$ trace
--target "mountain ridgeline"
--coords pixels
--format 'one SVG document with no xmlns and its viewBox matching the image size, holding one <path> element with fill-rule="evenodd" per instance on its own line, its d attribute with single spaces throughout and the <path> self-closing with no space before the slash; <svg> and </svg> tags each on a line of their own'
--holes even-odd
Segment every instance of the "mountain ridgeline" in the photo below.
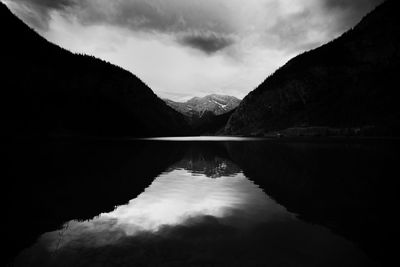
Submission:
<svg viewBox="0 0 400 267">
<path fill-rule="evenodd" d="M 195 97 L 185 102 L 177 102 L 166 99 L 165 98 L 165 102 L 171 107 L 181 113 L 189 117 L 201 117 L 207 112 L 211 112 L 215 115 L 221 115 L 231 111 L 237 107 L 240 103 L 240 100 L 237 98 L 232 96 L 212 94 L 204 97 Z"/>
<path fill-rule="evenodd" d="M 2 71 L 0 80 L 2 97 L 3 133 L 7 136 L 85 135 L 90 136 L 152 136 L 179 135 L 188 133 L 188 126 L 182 115 L 169 107 L 159 98 L 145 84 L 132 74 L 116 66 L 90 56 L 77 55 L 50 43 L 36 33 L 10 12 L 4 4 L 0 3 L 0 20 L 3 27 L 3 39 L 0 44 Z"/>
<path fill-rule="evenodd" d="M 239 105 L 241 101 L 237 98 L 232 96 L 212 94 L 204 97 L 195 97 L 185 102 L 176 102 L 168 99 L 164 99 L 167 105 L 184 115 L 194 134 L 209 134 L 213 135 L 218 134 L 222 131 L 228 120 L 234 111 Z"/>
<path fill-rule="evenodd" d="M 300 55 L 294 58 L 268 78 L 245 98 L 229 120 L 224 130 L 225 134 L 246 135 L 264 135 L 273 134 L 293 136 L 312 135 L 374 135 L 387 136 L 400 134 L 400 114 L 398 76 L 400 72 L 400 19 L 398 15 L 399 1 L 387 0 L 364 18 L 358 25 L 335 40 L 323 46 Z"/>
</svg>

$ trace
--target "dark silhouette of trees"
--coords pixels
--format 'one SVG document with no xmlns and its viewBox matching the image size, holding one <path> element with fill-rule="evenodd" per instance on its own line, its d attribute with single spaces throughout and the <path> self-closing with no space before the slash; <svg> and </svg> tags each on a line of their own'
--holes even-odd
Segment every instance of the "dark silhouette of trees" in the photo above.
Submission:
<svg viewBox="0 0 400 267">
<path fill-rule="evenodd" d="M 82 135 L 105 136 L 152 136 L 185 134 L 188 128 L 181 114 L 171 109 L 160 99 L 137 77 L 121 68 L 91 56 L 74 54 L 55 45 L 50 43 L 40 36 L 12 14 L 4 4 L 0 4 L 0 19 L 2 26 L 2 40 L 0 44 L 2 71 L 0 80 L 2 99 L 1 103 L 3 119 L 3 130 L 6 135 Z"/>
<path fill-rule="evenodd" d="M 256 89 L 247 96 L 232 117 L 226 129 L 228 133 L 244 134 L 265 133 L 282 130 L 292 127 L 309 127 L 360 128 L 359 134 L 376 135 L 400 135 L 400 111 L 398 101 L 400 94 L 398 88 L 398 75 L 400 68 L 400 21 L 397 11 L 399 7 L 398 1 L 388 0 L 364 18 L 358 25 L 335 40 L 321 47 L 304 53 L 294 58 L 268 78 Z"/>
</svg>

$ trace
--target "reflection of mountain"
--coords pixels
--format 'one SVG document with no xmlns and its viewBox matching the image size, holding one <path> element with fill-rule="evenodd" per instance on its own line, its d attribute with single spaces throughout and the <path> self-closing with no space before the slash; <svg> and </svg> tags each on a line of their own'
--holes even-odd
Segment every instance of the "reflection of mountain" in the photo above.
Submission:
<svg viewBox="0 0 400 267">
<path fill-rule="evenodd" d="M 312 222 L 327 226 L 336 232 L 354 241 L 372 257 L 381 261 L 389 261 L 387 255 L 391 253 L 396 254 L 392 245 L 398 240 L 397 220 L 385 219 L 398 209 L 398 185 L 395 177 L 399 177 L 398 160 L 399 142 L 363 141 L 333 141 L 329 143 L 284 141 L 267 141 L 265 142 L 233 142 L 226 145 L 230 156 L 234 162 L 240 166 L 244 174 L 264 189 L 266 193 L 291 211 Z"/>
<path fill-rule="evenodd" d="M 231 176 L 240 173 L 241 169 L 235 164 L 229 160 L 229 157 L 226 153 L 225 148 L 221 144 L 203 143 L 193 143 L 185 149 L 186 152 L 182 160 L 172 165 L 169 169 L 170 170 L 179 168 L 184 169 L 194 174 L 203 174 L 208 177 L 215 178 L 225 176 Z"/>
<path fill-rule="evenodd" d="M 69 221 L 62 230 L 45 233 L 34 246 L 24 251 L 15 261 L 16 266 L 91 266 L 94 262 L 101 266 L 248 266 L 299 266 L 313 266 L 316 261 L 322 266 L 364 266 L 369 263 L 365 255 L 357 248 L 349 242 L 332 234 L 329 230 L 300 221 L 283 207 L 270 198 L 255 184 L 249 180 L 241 173 L 234 176 L 210 179 L 204 175 L 193 176 L 185 170 L 175 169 L 158 176 L 144 192 L 127 204 L 117 207 L 113 212 L 101 214 L 89 221 Z"/>
<path fill-rule="evenodd" d="M 270 259 L 269 266 L 292 266 L 287 262 L 281 261 L 290 257 L 295 263 L 302 262 L 302 266 L 314 266 L 308 262 L 311 254 L 331 261 L 332 266 L 358 266 L 347 261 L 346 257 L 335 257 L 323 254 L 332 251 L 332 242 L 340 246 L 339 251 L 348 250 L 351 245 L 339 237 L 334 237 L 325 229 L 292 219 L 281 205 L 311 222 L 323 225 L 354 241 L 371 255 L 380 260 L 391 250 L 397 228 L 396 221 L 389 217 L 397 211 L 396 179 L 399 144 L 371 142 L 353 144 L 336 142 L 330 144 L 275 141 L 257 142 L 117 142 L 98 144 L 25 144 L 13 145 L 5 151 L 10 161 L 6 187 L 2 188 L 4 224 L 7 249 L 27 247 L 42 233 L 48 232 L 34 249 L 41 249 L 40 256 L 47 257 L 49 252 L 42 244 L 64 234 L 78 241 L 65 246 L 56 257 L 70 263 L 81 253 L 93 256 L 82 260 L 102 260 L 103 255 L 128 261 L 133 260 L 153 267 L 166 260 L 177 261 L 183 266 L 193 265 L 190 260 L 205 260 L 210 265 L 217 258 L 224 262 L 215 266 L 235 266 L 238 260 L 245 267 Z M 261 215 L 255 219 L 264 222 L 272 217 L 280 220 L 256 227 L 246 236 L 231 227 L 255 217 L 254 213 Z M 129 237 L 126 225 L 118 224 L 117 217 L 123 218 L 120 222 L 142 221 L 147 229 L 160 229 L 154 234 L 144 231 L 136 238 Z M 65 231 L 53 231 L 64 222 L 75 219 L 84 220 L 113 209 L 117 205 L 122 205 L 115 211 L 86 222 L 72 222 Z M 74 250 L 72 245 L 94 240 L 102 242 L 118 240 L 120 246 L 84 246 Z M 73 236 L 71 231 L 80 231 L 86 234 Z M 273 198 L 277 203 L 268 198 L 260 188 Z M 217 167 L 227 164 L 223 171 Z M 238 255 L 238 259 L 232 259 L 231 255 Z"/>
<path fill-rule="evenodd" d="M 3 232 L 2 239 L 7 245 L 4 250 L 7 257 L 12 257 L 23 248 L 28 246 L 44 232 L 56 229 L 64 222 L 73 219 L 86 220 L 100 213 L 113 210 L 115 206 L 125 203 L 142 192 L 144 188 L 150 185 L 154 178 L 172 164 L 182 158 L 182 149 L 168 143 L 114 142 L 109 141 L 101 142 L 24 142 L 20 141 L 2 145 L 2 152 L 7 155 L 2 174 L 1 201 L 8 204 L 2 205 L 2 227 L 7 230 Z"/>
</svg>

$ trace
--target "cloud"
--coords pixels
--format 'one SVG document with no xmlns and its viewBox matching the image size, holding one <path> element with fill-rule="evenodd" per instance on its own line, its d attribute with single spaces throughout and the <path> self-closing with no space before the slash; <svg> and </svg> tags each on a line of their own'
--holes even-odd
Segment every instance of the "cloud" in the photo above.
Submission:
<svg viewBox="0 0 400 267">
<path fill-rule="evenodd" d="M 233 43 L 234 39 L 226 36 L 234 34 L 234 30 L 231 26 L 229 15 L 223 15 L 220 7 L 221 1 L 215 1 L 207 0 L 203 1 L 183 0 L 171 0 L 167 1 L 149 0 L 118 0 L 114 1 L 100 0 L 84 0 L 80 1 L 72 0 L 35 0 L 31 1 L 27 0 L 10 0 L 18 4 L 31 12 L 20 13 L 29 22 L 42 30 L 47 30 L 50 20 L 52 12 L 58 12 L 70 17 L 76 19 L 83 25 L 105 25 L 116 26 L 128 29 L 133 32 L 152 33 L 159 33 L 172 35 L 176 37 L 178 43 L 200 50 L 207 54 L 213 53 L 228 46 Z"/>
<path fill-rule="evenodd" d="M 10 5 L 16 14 L 24 20 L 28 24 L 40 31 L 44 31 L 48 30 L 51 18 L 50 13 L 54 10 L 66 10 L 70 7 L 74 6 L 76 0 L 54 0 L 56 1 L 48 0 L 5 0 L 6 3 Z"/>
<path fill-rule="evenodd" d="M 327 9 L 338 9 L 336 8 L 351 10 L 356 12 L 360 11 L 366 7 L 369 8 L 373 6 L 375 6 L 383 2 L 385 0 L 354 0 L 350 1 L 346 0 L 323 0 L 324 4 Z"/>
<path fill-rule="evenodd" d="M 313 9 L 306 7 L 305 8 L 294 13 L 290 14 L 286 14 L 277 17 L 272 25 L 266 28 L 265 34 L 263 39 L 264 43 L 268 43 L 270 48 L 285 50 L 289 52 L 304 50 L 307 50 L 322 43 L 326 39 L 314 35 L 320 32 L 325 32 L 321 27 L 320 20 L 313 15 Z"/>
<path fill-rule="evenodd" d="M 5 2 L 16 14 L 50 41 L 75 52 L 90 54 L 118 65 L 134 73 L 142 79 L 160 96 L 177 100 L 181 100 L 213 93 L 230 94 L 242 98 L 270 74 L 292 57 L 330 41 L 357 24 L 362 17 L 384 0 L 238 0 L 50 0 L 0 0 Z"/>
<path fill-rule="evenodd" d="M 202 51 L 208 54 L 212 54 L 229 46 L 234 43 L 234 38 L 224 35 L 220 35 L 212 32 L 210 33 L 196 33 L 188 34 L 178 39 L 180 43 Z"/>
<path fill-rule="evenodd" d="M 272 0 L 267 2 L 266 8 L 262 11 L 268 16 L 257 30 L 261 35 L 261 39 L 267 48 L 298 54 L 302 52 L 319 46 L 337 37 L 344 32 L 353 27 L 371 10 L 376 6 L 385 0 L 355 0 L 351 1 L 345 0 L 310 0 L 306 1 L 290 0 Z"/>
<path fill-rule="evenodd" d="M 49 10 L 50 9 L 64 9 L 67 7 L 74 5 L 76 1 L 74 0 L 13 0 L 13 2 L 22 3 L 20 4 L 30 5 L 33 7 L 39 7 L 43 9 Z"/>
<path fill-rule="evenodd" d="M 285 49 L 290 52 L 309 49 L 319 45 L 349 28 L 353 26 L 365 13 L 384 0 L 311 0 L 307 1 L 291 0 L 250 0 L 245 3 L 238 0 L 170 0 L 166 1 L 154 0 L 47 0 L 8 0 L 23 7 L 24 12 L 20 12 L 28 22 L 43 31 L 47 30 L 53 12 L 58 12 L 75 19 L 83 25 L 108 25 L 129 29 L 132 33 L 167 34 L 173 36 L 180 45 L 187 46 L 201 51 L 209 55 L 229 47 L 252 35 L 260 35 L 259 41 L 266 47 L 274 49 Z"/>
<path fill-rule="evenodd" d="M 352 1 L 344 0 L 323 0 L 322 3 L 324 9 L 326 13 L 333 13 L 336 15 L 335 28 L 336 31 L 340 31 L 347 30 L 349 26 L 353 26 L 364 16 L 375 7 L 380 4 L 386 0 L 350 0 Z"/>
</svg>

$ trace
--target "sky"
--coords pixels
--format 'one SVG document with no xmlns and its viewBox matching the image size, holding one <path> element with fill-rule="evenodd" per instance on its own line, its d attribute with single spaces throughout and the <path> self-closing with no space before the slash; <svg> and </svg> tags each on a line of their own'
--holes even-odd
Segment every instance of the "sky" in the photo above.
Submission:
<svg viewBox="0 0 400 267">
<path fill-rule="evenodd" d="M 210 94 L 225 94 L 242 98 L 255 88 L 277 69 L 293 57 L 303 52 L 317 47 L 337 37 L 357 24 L 361 18 L 384 0 L 111 0 L 1 0 L 21 19 L 48 40 L 74 52 L 92 55 L 127 69 L 141 79 L 160 97 L 182 102 L 195 96 L 204 96 Z"/>
</svg>

